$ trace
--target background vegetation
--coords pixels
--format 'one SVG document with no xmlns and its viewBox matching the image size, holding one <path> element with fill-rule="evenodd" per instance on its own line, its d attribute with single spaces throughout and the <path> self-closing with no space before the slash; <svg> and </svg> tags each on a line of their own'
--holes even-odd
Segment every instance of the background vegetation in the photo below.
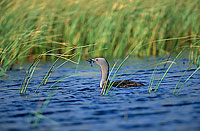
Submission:
<svg viewBox="0 0 200 131">
<path fill-rule="evenodd" d="M 17 62 L 22 62 L 26 60 L 31 60 L 39 55 L 46 54 L 41 56 L 43 60 L 55 59 L 55 57 L 61 56 L 67 58 L 72 56 L 85 58 L 86 57 L 90 57 L 103 56 L 108 58 L 115 57 L 123 57 L 129 54 L 135 47 L 137 48 L 132 54 L 132 56 L 142 57 L 145 56 L 157 56 L 168 55 L 173 53 L 177 54 L 183 47 L 189 47 L 190 52 L 196 61 L 199 57 L 200 47 L 199 49 L 200 33 L 200 4 L 199 0 L 30 0 L 0 0 L 0 63 L 1 71 L 4 72 Z"/>
</svg>

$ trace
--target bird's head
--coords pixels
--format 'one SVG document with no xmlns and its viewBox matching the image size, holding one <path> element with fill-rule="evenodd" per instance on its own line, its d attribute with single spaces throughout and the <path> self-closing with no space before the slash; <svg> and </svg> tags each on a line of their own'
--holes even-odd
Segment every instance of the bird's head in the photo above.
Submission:
<svg viewBox="0 0 200 131">
<path fill-rule="evenodd" d="M 95 58 L 90 60 L 94 61 L 93 62 L 99 65 L 103 65 L 108 63 L 107 62 L 105 58 Z"/>
<path fill-rule="evenodd" d="M 91 64 L 92 66 L 92 63 L 95 63 L 101 66 L 109 66 L 109 65 L 106 59 L 104 58 L 96 58 L 88 60 Z"/>
<path fill-rule="evenodd" d="M 90 63 L 92 67 L 93 63 L 99 64 L 98 65 L 102 68 L 108 70 L 109 70 L 109 64 L 105 58 L 96 58 L 92 59 L 88 59 L 87 61 L 90 62 Z"/>
</svg>

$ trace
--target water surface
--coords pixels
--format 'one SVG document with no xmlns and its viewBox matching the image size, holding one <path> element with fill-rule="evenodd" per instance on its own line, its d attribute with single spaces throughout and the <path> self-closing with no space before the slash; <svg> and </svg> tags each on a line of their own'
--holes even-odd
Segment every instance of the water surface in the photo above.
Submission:
<svg viewBox="0 0 200 131">
<path fill-rule="evenodd" d="M 89 63 L 83 62 L 78 66 L 73 64 L 67 63 L 59 69 L 53 73 L 47 84 L 39 89 L 37 94 L 33 93 L 42 80 L 45 74 L 51 66 L 51 63 L 41 63 L 35 72 L 33 77 L 27 90 L 27 95 L 19 95 L 19 89 L 27 68 L 8 71 L 6 76 L 0 78 L 0 82 L 1 86 L 0 91 L 0 127 L 1 131 L 6 130 L 91 130 L 141 130 L 177 130 L 191 130 L 196 131 L 200 130 L 200 71 L 197 72 L 184 86 L 178 95 L 173 95 L 173 90 L 181 76 L 188 67 L 187 60 L 179 60 L 178 63 L 174 64 L 156 92 L 147 93 L 148 86 L 141 87 L 121 88 L 115 89 L 112 94 L 105 96 L 100 95 L 101 90 L 99 86 L 100 72 L 98 66 L 90 67 Z M 130 60 L 125 63 L 118 74 L 120 80 L 128 79 L 143 83 L 148 85 L 153 71 L 154 71 L 155 65 L 160 59 L 146 59 L 142 60 Z M 153 86 L 154 88 L 160 76 L 167 69 L 168 65 L 157 70 L 157 74 Z M 31 113 L 36 112 L 42 114 L 36 129 L 34 126 L 34 120 L 38 118 Z M 56 81 L 73 74 L 73 76 L 63 80 L 54 87 L 53 90 L 48 90 L 51 85 Z M 188 70 L 181 82 L 184 82 L 186 79 L 194 70 Z M 47 103 L 46 107 L 42 109 L 45 103 Z"/>
</svg>

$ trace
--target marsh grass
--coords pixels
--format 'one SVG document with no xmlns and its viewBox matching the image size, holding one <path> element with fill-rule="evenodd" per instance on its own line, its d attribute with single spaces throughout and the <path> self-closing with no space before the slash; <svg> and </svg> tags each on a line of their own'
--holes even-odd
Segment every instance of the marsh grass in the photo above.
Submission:
<svg viewBox="0 0 200 131">
<path fill-rule="evenodd" d="M 184 47 L 179 53 L 173 60 L 174 61 L 166 61 L 156 64 L 155 68 L 151 76 L 148 88 L 148 93 L 150 93 L 153 89 L 156 94 L 157 90 L 161 84 L 168 72 L 172 67 L 173 64 L 176 64 L 175 60 L 176 61 L 179 57 L 180 59 L 181 54 L 186 51 Z M 188 67 L 183 73 L 180 77 L 173 91 L 173 94 L 178 94 L 183 87 L 189 80 L 200 68 L 198 63 L 195 62 L 200 60 L 199 55 L 198 55 L 193 59 L 189 60 L 190 63 L 189 63 Z M 155 87 L 154 88 L 152 87 L 155 79 L 157 70 L 159 65 L 163 65 L 164 64 L 163 70 L 165 68 L 165 64 L 167 63 L 171 63 L 170 64 L 161 77 L 161 75 L 160 75 Z M 190 68 L 190 66 L 193 64 L 197 65 L 196 66 L 196 68 L 194 72 L 189 75 L 185 81 L 181 84 L 181 81 L 184 77 L 186 73 Z M 194 57 L 190 55 L 188 56 L 191 58 L 192 58 Z M 193 55 L 193 53 L 190 53 L 191 54 Z M 182 84 L 181 85 L 181 86 L 178 85 Z M 178 87 L 178 92 L 177 90 Z M 191 51 L 193 52 L 193 50 Z"/>
<path fill-rule="evenodd" d="M 163 75 L 158 82 L 155 88 L 154 92 L 156 93 L 156 92 L 164 78 L 167 74 L 169 70 L 170 70 L 172 66 L 175 62 L 178 57 L 180 56 L 183 51 L 184 50 L 180 51 L 178 55 L 176 56 L 172 62 L 171 61 L 169 66 Z M 149 90 L 151 88 L 150 86 Z"/>
<path fill-rule="evenodd" d="M 30 81 L 33 76 L 33 74 L 35 71 L 38 64 L 39 64 L 40 58 L 36 58 L 26 72 L 24 79 L 21 85 L 20 92 L 20 94 L 25 94 Z"/>
<path fill-rule="evenodd" d="M 62 54 L 72 48 L 92 44 L 96 44 L 87 48 L 76 48 L 69 53 L 72 54 L 81 53 L 78 58 L 103 56 L 107 58 L 122 58 L 128 55 L 134 48 L 134 47 L 139 45 L 143 48 L 139 48 L 132 53 L 133 56 L 141 57 L 148 56 L 161 56 L 171 54 L 178 54 L 183 46 L 194 43 L 199 39 L 199 30 L 200 26 L 199 7 L 200 5 L 198 0 L 176 0 L 161 1 L 155 0 L 148 1 L 134 0 L 122 0 L 100 0 L 102 1 L 95 0 L 91 1 L 87 0 L 79 0 L 75 1 L 71 0 L 48 0 L 44 1 L 10 0 L 2 0 L 0 3 L 0 47 L 1 69 L 2 74 L 5 73 L 8 69 L 12 68 L 13 64 L 22 62 L 28 59 L 32 60 L 39 55 L 56 48 L 61 48 L 58 50 L 54 50 L 52 54 Z M 42 60 L 56 60 L 58 56 L 52 55 L 49 57 L 42 56 Z M 198 55 L 196 51 L 192 54 Z M 194 61 L 195 63 L 199 63 L 199 61 Z M 181 37 L 183 39 L 175 39 Z"/>
<path fill-rule="evenodd" d="M 177 87 L 179 86 L 180 82 L 179 81 L 174 89 L 173 93 L 176 94 L 180 92 L 180 91 L 183 87 L 189 80 L 200 68 L 200 65 L 194 72 L 190 74 L 187 78 L 182 84 L 179 88 Z M 180 79 L 181 80 L 183 77 L 180 78 Z M 176 91 L 177 89 L 178 88 L 178 91 Z"/>
<path fill-rule="evenodd" d="M 30 49 L 32 49 L 34 47 L 42 47 L 42 44 L 35 44 L 33 43 L 39 41 L 43 38 L 38 38 L 39 33 L 40 34 L 37 30 L 33 30 L 29 32 L 24 32 L 24 33 L 18 36 L 17 36 L 15 40 L 9 42 L 5 41 L 3 41 L 0 45 L 0 46 L 2 49 L 1 53 L 0 54 L 0 58 L 1 58 L 0 62 L 1 68 L 1 74 L 3 74 L 10 68 L 12 68 L 13 64 L 15 64 L 20 58 L 23 62 L 23 59 L 29 55 L 28 53 Z"/>
<path fill-rule="evenodd" d="M 46 84 L 48 80 L 54 71 L 58 70 L 61 67 L 68 62 L 71 62 L 77 65 L 79 64 L 81 56 L 82 55 L 81 52 L 74 54 L 67 54 L 72 50 L 77 49 L 75 48 L 80 48 L 82 49 L 87 48 L 94 45 L 84 45 L 86 46 L 74 47 L 72 48 L 65 52 L 66 53 L 60 54 L 55 54 L 51 52 L 59 49 L 50 50 L 45 53 L 44 53 L 40 55 L 35 59 L 27 70 L 24 78 L 22 82 L 20 90 L 20 94 L 25 94 L 30 81 L 33 76 L 34 71 L 36 70 L 38 63 L 39 65 L 40 59 L 44 56 L 52 55 L 58 58 L 53 62 L 51 66 L 44 77 L 39 85 L 35 91 L 35 94 L 41 86 Z M 51 86 L 49 87 L 51 88 L 56 84 L 65 79 L 70 77 L 72 76 L 69 76 L 65 77 L 60 80 L 55 81 L 55 83 Z M 61 59 L 62 59 L 64 60 L 65 61 L 56 66 L 57 62 Z M 72 60 L 72 59 L 78 55 L 79 55 L 77 62 Z M 77 70 L 78 66 L 76 66 L 76 70 Z M 76 71 L 74 72 L 76 73 Z"/>
</svg>

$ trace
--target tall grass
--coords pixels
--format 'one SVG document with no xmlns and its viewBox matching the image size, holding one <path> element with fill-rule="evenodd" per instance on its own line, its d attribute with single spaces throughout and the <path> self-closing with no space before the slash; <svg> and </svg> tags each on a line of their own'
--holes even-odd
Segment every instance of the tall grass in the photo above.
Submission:
<svg viewBox="0 0 200 131">
<path fill-rule="evenodd" d="M 76 47 L 91 44 L 96 44 L 84 49 L 78 48 L 71 50 L 70 54 L 81 52 L 83 57 L 89 57 L 103 56 L 107 58 L 127 56 L 138 44 L 143 48 L 139 48 L 133 52 L 133 56 L 159 56 L 179 52 L 181 46 L 192 46 L 199 38 L 200 20 L 199 9 L 200 7 L 199 0 L 169 0 L 165 1 L 159 0 L 153 0 L 149 1 L 145 0 L 91 0 L 44 0 L 46 1 L 36 0 L 32 1 L 26 0 L 0 0 L 0 47 L 1 71 L 5 71 L 13 66 L 13 64 L 17 62 L 22 62 L 27 59 L 33 59 L 37 55 L 52 49 L 62 47 L 62 49 L 53 51 L 52 53 L 62 54 L 73 47 Z M 54 54 L 50 57 L 43 56 L 43 59 L 55 59 Z M 181 39 L 173 40 L 168 38 L 177 38 L 179 37 L 184 37 Z"/>
</svg>

